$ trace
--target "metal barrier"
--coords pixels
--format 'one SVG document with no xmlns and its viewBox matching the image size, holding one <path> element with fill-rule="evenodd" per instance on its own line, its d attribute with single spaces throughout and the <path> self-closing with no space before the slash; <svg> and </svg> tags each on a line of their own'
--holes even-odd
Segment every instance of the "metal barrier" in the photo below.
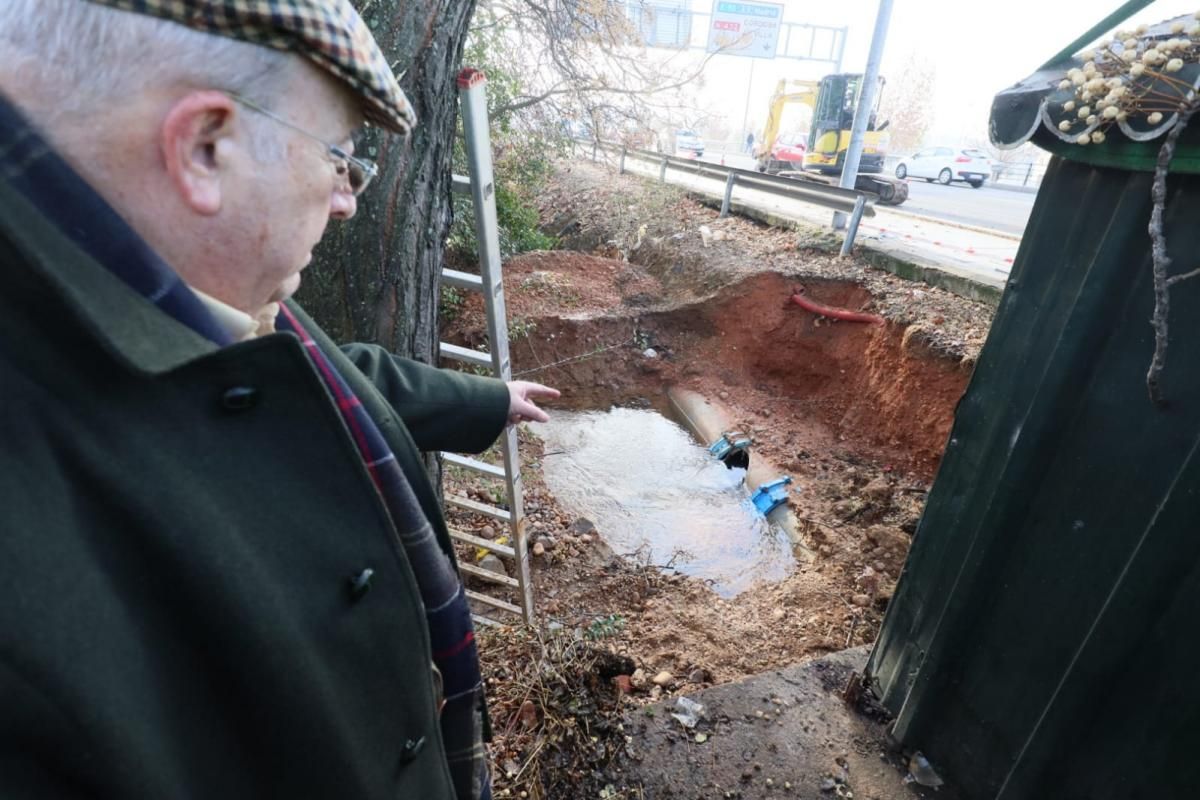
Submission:
<svg viewBox="0 0 1200 800">
<path fill-rule="evenodd" d="M 665 183 L 668 169 L 725 181 L 720 217 L 727 217 L 731 208 L 733 189 L 738 186 L 819 206 L 851 215 L 839 254 L 844 256 L 850 253 L 862 217 L 876 215 L 870 194 L 858 190 L 795 180 L 738 168 L 724 166 L 596 141 L 592 143 L 594 161 L 601 149 L 620 154 L 619 173 L 626 172 L 626 160 L 630 157 L 659 164 L 659 181 Z"/>
</svg>

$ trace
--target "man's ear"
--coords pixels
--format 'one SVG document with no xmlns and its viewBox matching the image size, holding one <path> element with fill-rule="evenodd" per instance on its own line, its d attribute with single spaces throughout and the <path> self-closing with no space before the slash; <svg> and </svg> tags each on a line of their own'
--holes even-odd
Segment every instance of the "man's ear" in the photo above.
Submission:
<svg viewBox="0 0 1200 800">
<path fill-rule="evenodd" d="M 215 215 L 221 208 L 221 178 L 230 170 L 229 156 L 233 147 L 235 104 L 231 98 L 219 91 L 197 91 L 184 96 L 171 107 L 162 124 L 161 143 L 168 175 L 185 203 L 196 212 L 203 215 Z"/>
</svg>

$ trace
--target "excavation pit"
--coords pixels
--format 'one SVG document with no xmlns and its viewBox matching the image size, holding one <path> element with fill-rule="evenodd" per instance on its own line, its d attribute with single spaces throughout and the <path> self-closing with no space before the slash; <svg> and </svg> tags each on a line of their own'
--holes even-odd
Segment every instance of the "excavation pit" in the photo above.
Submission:
<svg viewBox="0 0 1200 800">
<path fill-rule="evenodd" d="M 658 279 L 655 267 L 572 252 L 549 252 L 517 257 L 504 266 L 514 377 L 555 385 L 563 397 L 547 410 L 558 416 L 546 441 L 522 432 L 528 534 L 532 557 L 535 605 L 540 623 L 599 632 L 655 670 L 701 674 L 718 683 L 872 641 L 902 567 L 972 365 L 971 348 L 948 346 L 947 328 L 906 318 L 894 299 L 883 302 L 859 282 L 768 272 L 715 279 L 703 297 L 680 296 Z M 787 497 L 807 559 L 780 537 L 762 537 L 753 524 L 722 522 L 712 527 L 698 489 L 720 497 L 730 473 L 678 428 L 675 433 L 698 461 L 654 461 L 653 437 L 631 421 L 656 411 L 659 424 L 676 419 L 667 392 L 692 391 L 720 407 L 732 427 L 752 437 L 751 458 L 765 460 L 793 480 Z M 457 305 L 442 338 L 469 347 L 487 347 L 482 304 L 468 296 Z M 883 315 L 885 323 L 834 321 L 789 300 L 801 286 L 806 297 L 824 306 Z M 632 485 L 616 488 L 616 479 L 564 467 L 564 450 L 583 467 L 608 462 L 637 476 Z M 660 505 L 684 510 L 673 519 L 647 507 L 657 490 L 667 494 L 682 483 L 682 494 Z M 455 514 L 451 524 L 469 532 L 488 527 L 488 521 Z M 686 483 L 703 460 L 713 483 Z M 911 297 L 925 304 L 949 300 L 923 288 Z M 609 504 L 618 523 L 583 502 Z M 670 560 L 677 549 L 696 558 Z"/>
</svg>

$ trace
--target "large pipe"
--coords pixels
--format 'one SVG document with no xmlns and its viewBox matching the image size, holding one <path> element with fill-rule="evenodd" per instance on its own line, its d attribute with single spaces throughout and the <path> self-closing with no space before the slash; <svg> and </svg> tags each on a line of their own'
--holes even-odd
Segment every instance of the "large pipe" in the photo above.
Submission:
<svg viewBox="0 0 1200 800">
<path fill-rule="evenodd" d="M 669 401 L 680 419 L 703 445 L 708 446 L 720 439 L 723 433 L 732 429 L 731 416 L 724 407 L 696 392 L 678 387 L 671 387 L 667 393 Z M 799 523 L 786 502 L 772 510 L 767 516 L 768 521 L 780 527 L 789 537 L 797 557 L 810 562 L 815 556 L 802 540 Z M 747 487 L 752 491 L 781 477 L 780 471 L 760 455 L 752 452 L 746 478 Z"/>
<path fill-rule="evenodd" d="M 808 311 L 826 317 L 839 320 L 883 325 L 887 323 L 882 316 L 865 312 L 857 312 L 825 305 L 817 303 L 806 297 L 801 289 L 794 292 L 791 296 L 791 301 Z"/>
</svg>

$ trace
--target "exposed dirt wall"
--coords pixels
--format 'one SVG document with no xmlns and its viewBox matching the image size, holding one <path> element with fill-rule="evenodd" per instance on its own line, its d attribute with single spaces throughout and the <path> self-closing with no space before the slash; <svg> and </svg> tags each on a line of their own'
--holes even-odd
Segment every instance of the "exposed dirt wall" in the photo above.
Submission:
<svg viewBox="0 0 1200 800">
<path fill-rule="evenodd" d="M 782 429 L 824 426 L 831 441 L 862 450 L 927 478 L 935 471 L 952 423 L 954 407 L 969 378 L 970 366 L 931 351 L 919 336 L 907 335 L 907 326 L 836 322 L 820 318 L 788 301 L 795 283 L 782 275 L 766 273 L 740 281 L 712 299 L 665 312 L 575 319 L 560 317 L 531 318 L 537 332 L 512 344 L 515 370 L 537 370 L 528 377 L 553 383 L 564 391 L 563 403 L 573 408 L 599 408 L 639 401 L 665 410 L 665 387 L 677 383 L 721 399 L 742 410 L 748 427 Z M 826 305 L 860 310 L 871 298 L 860 286 L 839 282 L 808 283 L 806 295 Z M 787 451 L 787 438 L 759 437 L 785 463 L 795 456 Z M 580 360 L 544 368 L 575 356 Z"/>
</svg>

